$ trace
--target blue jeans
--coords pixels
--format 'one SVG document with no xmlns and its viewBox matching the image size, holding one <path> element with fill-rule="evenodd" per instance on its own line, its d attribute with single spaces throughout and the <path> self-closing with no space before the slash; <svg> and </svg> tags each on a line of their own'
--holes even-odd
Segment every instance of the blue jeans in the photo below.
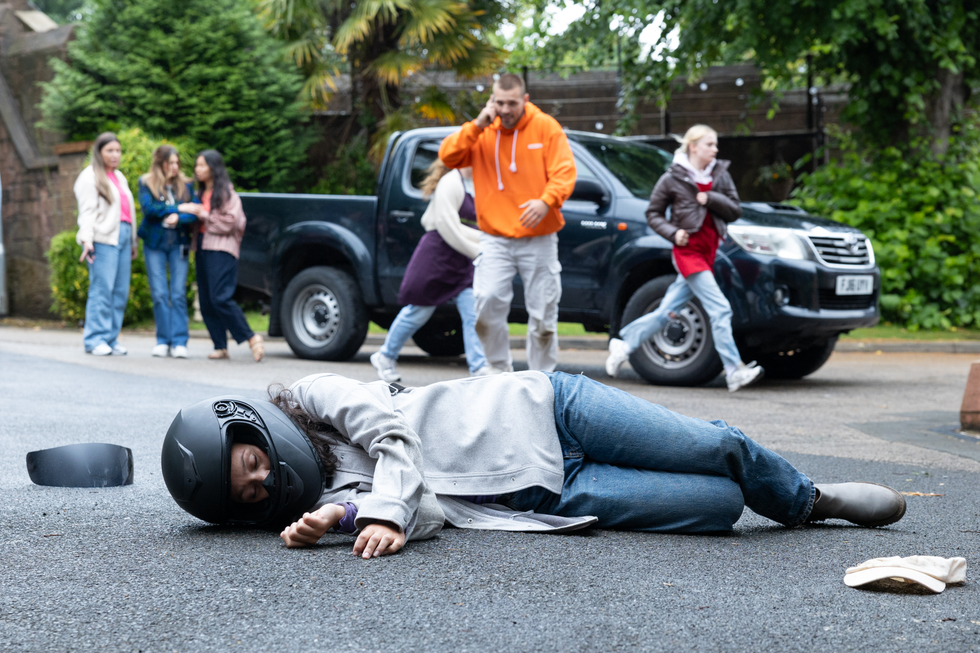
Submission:
<svg viewBox="0 0 980 653">
<path fill-rule="evenodd" d="M 188 272 L 188 259 L 182 253 L 177 234 L 174 229 L 164 229 L 158 249 L 143 248 L 153 307 L 156 329 L 157 344 L 172 346 L 186 346 L 188 340 L 188 315 L 186 297 L 186 287 Z M 168 284 L 168 266 L 170 277 Z"/>
<path fill-rule="evenodd" d="M 429 320 L 436 310 L 435 306 L 406 305 L 402 308 L 390 327 L 381 352 L 386 357 L 397 360 L 400 352 L 406 341 L 411 337 Z M 464 347 L 469 370 L 472 374 L 488 364 L 482 345 L 475 331 L 475 320 L 474 297 L 472 288 L 465 288 L 454 300 L 462 321 Z"/>
<path fill-rule="evenodd" d="M 696 296 L 708 314 L 715 348 L 721 358 L 727 372 L 736 369 L 742 361 L 732 335 L 731 321 L 732 311 L 730 304 L 721 291 L 711 271 L 704 271 L 685 278 L 678 273 L 676 280 L 671 284 L 657 309 L 633 321 L 619 330 L 619 337 L 627 343 L 633 351 L 638 349 L 643 343 L 667 325 L 670 311 L 678 311 Z"/>
<path fill-rule="evenodd" d="M 537 487 L 519 491 L 506 501 L 511 508 L 564 516 L 597 516 L 599 528 L 684 533 L 731 531 L 746 505 L 759 514 L 789 527 L 802 524 L 811 511 L 815 495 L 812 482 L 778 454 L 769 451 L 721 420 L 708 422 L 678 414 L 582 376 L 549 373 L 555 392 L 555 415 L 564 458 L 564 482 L 561 496 Z"/>
<path fill-rule="evenodd" d="M 132 226 L 126 222 L 121 222 L 120 227 L 118 245 L 95 243 L 94 261 L 88 264 L 89 286 L 83 335 L 84 349 L 89 352 L 101 343 L 114 346 L 120 331 L 128 301 L 131 266 Z"/>
</svg>

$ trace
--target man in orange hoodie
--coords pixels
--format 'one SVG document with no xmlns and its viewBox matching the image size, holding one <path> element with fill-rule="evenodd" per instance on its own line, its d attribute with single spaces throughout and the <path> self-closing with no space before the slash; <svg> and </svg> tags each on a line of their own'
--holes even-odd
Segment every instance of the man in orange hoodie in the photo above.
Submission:
<svg viewBox="0 0 980 653">
<path fill-rule="evenodd" d="M 451 168 L 472 167 L 478 225 L 482 232 L 473 285 L 477 318 L 476 328 L 491 366 L 500 371 L 513 371 L 507 323 L 513 296 L 513 277 L 520 273 L 523 284 L 528 321 L 526 352 L 530 370 L 554 371 L 557 361 L 558 341 L 556 331 L 561 287 L 557 232 L 565 225 L 559 208 L 571 194 L 576 180 L 575 164 L 568 141 L 558 122 L 529 102 L 521 76 L 505 73 L 494 83 L 492 98 L 477 118 L 443 141 L 438 155 Z"/>
</svg>

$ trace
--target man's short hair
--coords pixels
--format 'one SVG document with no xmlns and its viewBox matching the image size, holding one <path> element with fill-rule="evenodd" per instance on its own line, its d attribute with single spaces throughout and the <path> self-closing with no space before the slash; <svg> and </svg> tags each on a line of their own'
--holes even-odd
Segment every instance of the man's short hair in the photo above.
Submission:
<svg viewBox="0 0 980 653">
<path fill-rule="evenodd" d="M 511 73 L 506 73 L 501 75 L 495 84 L 500 90 L 511 90 L 515 88 L 519 88 L 522 95 L 526 92 L 525 84 L 523 79 L 521 76 Z"/>
</svg>

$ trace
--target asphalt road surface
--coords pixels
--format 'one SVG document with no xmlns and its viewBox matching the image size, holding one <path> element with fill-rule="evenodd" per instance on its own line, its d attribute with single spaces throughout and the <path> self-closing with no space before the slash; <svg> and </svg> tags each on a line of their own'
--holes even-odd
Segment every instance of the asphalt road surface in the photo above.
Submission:
<svg viewBox="0 0 980 653">
<path fill-rule="evenodd" d="M 206 361 L 205 341 L 194 340 L 189 360 L 152 359 L 150 338 L 128 335 L 129 357 L 94 358 L 83 353 L 78 332 L 39 331 L 2 327 L 0 331 L 0 511 L 0 651 L 202 651 L 206 650 L 451 651 L 705 650 L 710 651 L 963 651 L 980 649 L 980 592 L 975 569 L 967 571 L 967 583 L 937 595 L 856 590 L 842 584 L 845 568 L 878 556 L 926 554 L 980 560 L 980 444 L 954 429 L 972 355 L 839 353 L 818 373 L 798 383 L 769 382 L 730 396 L 720 383 L 693 389 L 649 387 L 629 370 L 614 385 L 694 417 L 725 419 L 783 455 L 818 482 L 868 480 L 937 497 L 910 496 L 907 518 L 890 528 L 864 529 L 838 523 L 789 530 L 746 511 L 732 536 L 687 536 L 595 531 L 580 535 L 550 536 L 446 529 L 436 540 L 411 543 L 396 556 L 368 561 L 350 555 L 351 537 L 330 534 L 313 550 L 286 550 L 274 533 L 208 527 L 175 507 L 158 472 L 160 446 L 168 424 L 181 406 L 227 391 L 260 398 L 270 381 L 290 382 L 314 372 L 331 371 L 366 380 L 374 377 L 366 348 L 347 364 L 295 360 L 282 342 L 270 342 L 268 359 L 256 366 L 245 347 L 233 348 L 231 361 Z M 135 484 L 100 490 L 51 488 L 31 485 L 24 462 L 27 451 L 79 442 L 112 442 L 134 450 Z M 430 359 L 409 348 L 401 363 L 405 384 L 418 385 L 466 375 L 462 360 Z M 561 351 L 559 370 L 602 378 L 602 351 Z"/>
</svg>

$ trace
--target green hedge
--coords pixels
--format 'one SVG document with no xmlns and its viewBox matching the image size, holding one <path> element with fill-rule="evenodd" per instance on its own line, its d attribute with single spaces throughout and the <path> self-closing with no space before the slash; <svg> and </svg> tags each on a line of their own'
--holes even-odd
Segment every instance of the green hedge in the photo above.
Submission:
<svg viewBox="0 0 980 653">
<path fill-rule="evenodd" d="M 804 177 L 794 193 L 795 202 L 809 211 L 859 228 L 871 239 L 882 276 L 881 310 L 884 318 L 911 329 L 944 329 L 963 326 L 980 327 L 980 166 L 980 138 L 973 128 L 959 135 L 945 156 L 937 157 L 924 148 L 904 152 L 894 148 L 862 152 L 847 137 L 842 140 L 842 157 Z"/>
<path fill-rule="evenodd" d="M 65 321 L 76 322 L 84 321 L 89 279 L 87 265 L 79 262 L 82 250 L 75 240 L 77 228 L 58 233 L 52 240 L 50 248 L 46 253 L 49 264 L 49 272 L 53 303 L 51 310 Z M 139 177 L 149 171 L 153 149 L 162 144 L 171 144 L 179 150 L 185 174 L 192 175 L 194 157 L 200 148 L 186 139 L 170 140 L 152 138 L 137 128 L 129 128 L 118 132 L 122 153 L 120 169 L 126 177 L 136 201 L 137 226 L 142 219 L 137 190 Z M 129 300 L 124 321 L 125 326 L 153 319 L 152 303 L 140 239 L 139 244 L 139 256 L 132 263 Z M 194 295 L 190 284 L 196 279 L 194 263 L 192 258 L 188 278 L 188 311 L 192 310 Z"/>
</svg>

